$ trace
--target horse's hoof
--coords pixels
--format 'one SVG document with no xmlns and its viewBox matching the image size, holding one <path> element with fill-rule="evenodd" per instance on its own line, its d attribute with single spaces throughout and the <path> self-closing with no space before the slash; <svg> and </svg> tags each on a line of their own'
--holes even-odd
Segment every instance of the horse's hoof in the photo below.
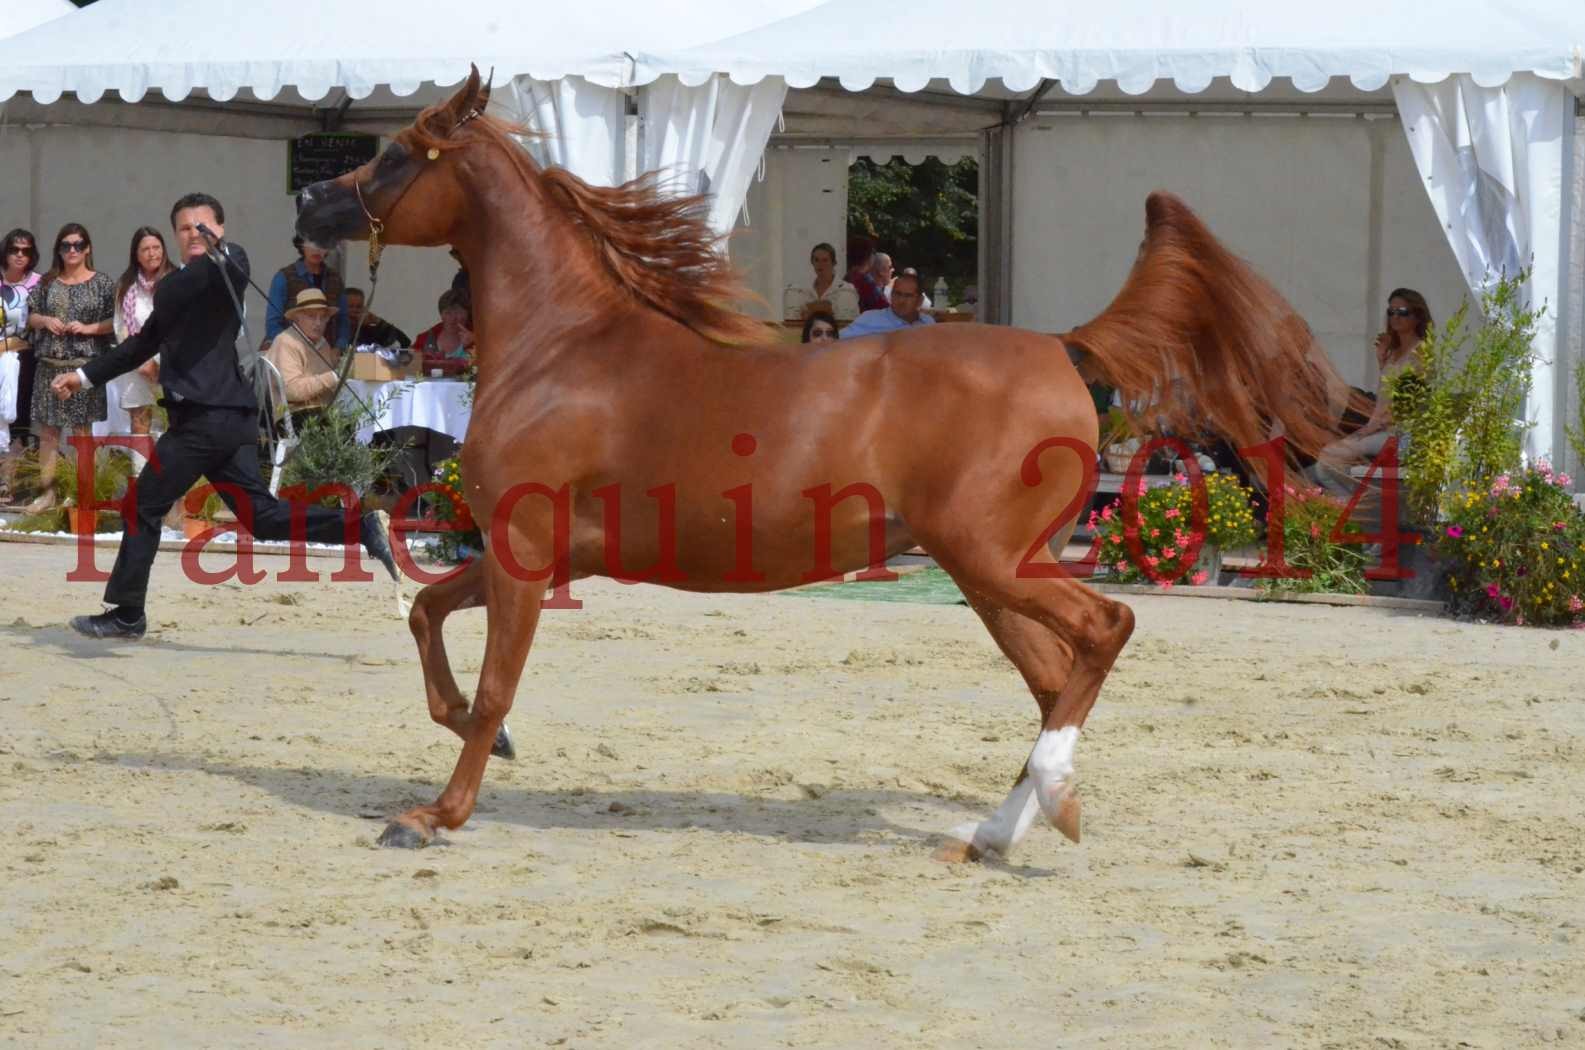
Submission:
<svg viewBox="0 0 1585 1050">
<path fill-rule="evenodd" d="M 940 846 L 933 854 L 933 860 L 945 863 L 963 863 L 979 861 L 983 855 L 982 852 L 971 843 L 956 839 L 951 839 Z"/>
<path fill-rule="evenodd" d="M 419 849 L 428 845 L 429 837 L 417 829 L 394 819 L 387 826 L 377 840 L 377 846 L 388 848 L 409 849 Z"/>
<path fill-rule="evenodd" d="M 490 755 L 507 760 L 516 760 L 516 751 L 508 728 L 504 722 L 499 728 Z"/>
<path fill-rule="evenodd" d="M 1080 843 L 1080 824 L 1081 808 L 1080 799 L 1076 791 L 1070 789 L 1059 802 L 1057 815 L 1052 823 L 1066 838 L 1075 843 Z"/>
</svg>

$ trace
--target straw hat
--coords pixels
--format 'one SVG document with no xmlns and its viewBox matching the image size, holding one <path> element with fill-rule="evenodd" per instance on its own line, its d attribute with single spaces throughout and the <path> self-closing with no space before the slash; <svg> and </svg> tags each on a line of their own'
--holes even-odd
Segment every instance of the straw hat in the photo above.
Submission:
<svg viewBox="0 0 1585 1050">
<path fill-rule="evenodd" d="M 337 308 L 328 301 L 323 291 L 317 288 L 310 287 L 299 292 L 292 306 L 284 312 L 285 319 L 291 320 L 298 314 L 310 311 L 321 310 L 327 311 L 332 315 L 338 312 Z"/>
</svg>

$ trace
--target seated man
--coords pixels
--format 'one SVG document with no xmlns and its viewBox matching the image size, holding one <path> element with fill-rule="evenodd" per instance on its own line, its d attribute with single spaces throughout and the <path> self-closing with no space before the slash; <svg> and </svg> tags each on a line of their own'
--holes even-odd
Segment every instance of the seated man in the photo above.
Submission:
<svg viewBox="0 0 1585 1050">
<path fill-rule="evenodd" d="M 272 340 L 266 352 L 267 358 L 281 374 L 294 429 L 300 431 L 305 421 L 328 404 L 338 383 L 339 354 L 326 340 L 325 333 L 331 319 L 337 312 L 329 302 L 324 292 L 316 288 L 308 288 L 299 292 L 293 305 L 283 313 L 287 324 Z"/>
<path fill-rule="evenodd" d="M 383 347 L 411 347 L 411 341 L 407 335 L 388 321 L 370 312 L 365 312 L 365 295 L 362 289 L 355 287 L 347 287 L 344 293 L 347 309 L 347 330 L 350 338 L 356 338 L 360 344 L 371 344 Z"/>
<path fill-rule="evenodd" d="M 470 312 L 467 299 L 454 289 L 449 289 L 440 296 L 437 306 L 441 319 L 440 323 L 420 334 L 414 342 L 413 349 L 423 354 L 423 367 L 426 372 L 438 369 L 450 374 L 457 374 L 466 370 L 472 363 L 473 334 L 470 325 Z"/>
<path fill-rule="evenodd" d="M 897 276 L 894 282 L 891 303 L 888 308 L 867 310 L 841 332 L 841 339 L 846 340 L 906 328 L 934 324 L 934 318 L 920 313 L 923 296 L 917 275 L 905 273 Z"/>
</svg>

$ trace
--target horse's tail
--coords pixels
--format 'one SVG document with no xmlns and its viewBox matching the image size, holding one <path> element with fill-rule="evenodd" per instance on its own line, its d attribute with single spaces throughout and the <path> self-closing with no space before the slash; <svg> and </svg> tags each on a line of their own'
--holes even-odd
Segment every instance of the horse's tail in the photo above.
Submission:
<svg viewBox="0 0 1585 1050">
<path fill-rule="evenodd" d="M 1178 433 L 1191 434 L 1210 428 L 1241 449 L 1259 445 L 1281 429 L 1292 453 L 1311 456 L 1337 437 L 1337 393 L 1347 389 L 1303 320 L 1270 284 L 1226 249 L 1180 199 L 1162 191 L 1146 199 L 1146 236 L 1127 282 L 1102 314 L 1060 338 L 1086 356 L 1080 370 L 1119 388 L 1127 412 L 1141 411 L 1149 420 L 1133 420 L 1143 433 L 1164 425 Z"/>
</svg>

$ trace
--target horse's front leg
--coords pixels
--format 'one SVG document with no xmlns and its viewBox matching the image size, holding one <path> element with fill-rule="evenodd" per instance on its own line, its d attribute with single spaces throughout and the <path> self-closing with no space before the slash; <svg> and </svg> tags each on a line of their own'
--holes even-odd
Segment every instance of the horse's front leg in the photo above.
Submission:
<svg viewBox="0 0 1585 1050">
<path fill-rule="evenodd" d="M 409 626 L 416 642 L 424 678 L 428 708 L 433 721 L 465 737 L 469 703 L 458 686 L 451 668 L 443 636 L 443 622 L 454 611 L 484 605 L 482 557 L 476 557 L 451 578 L 426 586 L 415 599 L 409 618 Z M 508 759 L 515 759 L 515 749 L 504 722 L 498 733 L 491 754 Z"/>
<path fill-rule="evenodd" d="M 547 581 L 516 578 L 491 552 L 481 556 L 481 581 L 487 614 L 487 639 L 479 685 L 471 710 L 459 710 L 448 702 L 443 705 L 446 721 L 465 741 L 450 781 L 435 803 L 408 811 L 392 821 L 379 838 L 379 845 L 410 848 L 427 845 L 437 828 L 456 829 L 472 814 L 488 757 L 512 702 L 535 632 Z M 519 565 L 543 563 L 524 558 Z"/>
</svg>

